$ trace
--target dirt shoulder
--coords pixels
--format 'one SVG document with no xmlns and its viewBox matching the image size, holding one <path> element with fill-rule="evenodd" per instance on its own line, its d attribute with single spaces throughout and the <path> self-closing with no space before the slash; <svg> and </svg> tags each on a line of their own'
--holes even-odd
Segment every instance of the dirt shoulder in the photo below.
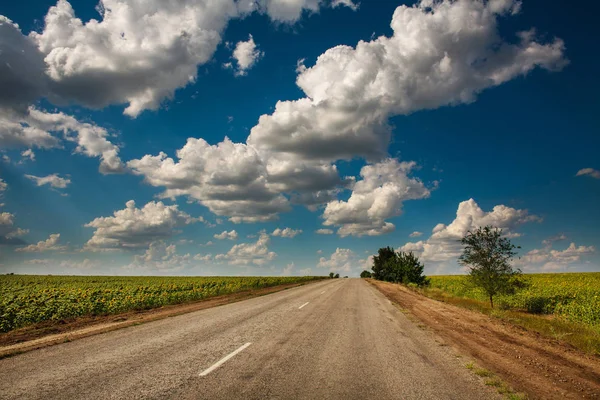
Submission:
<svg viewBox="0 0 600 400">
<path fill-rule="evenodd" d="M 167 306 L 155 309 L 103 316 L 77 318 L 69 321 L 49 321 L 0 334 L 0 358 L 60 343 L 143 323 L 196 311 L 214 307 L 268 294 L 303 285 L 310 282 L 302 282 L 252 290 L 248 290 L 189 303 Z"/>
<path fill-rule="evenodd" d="M 460 353 L 471 357 L 481 366 L 494 372 L 515 389 L 526 394 L 532 399 L 600 399 L 600 358 L 586 354 L 565 343 L 543 337 L 538 334 L 488 316 L 428 298 L 396 284 L 378 281 L 368 280 L 384 295 L 420 320 Z"/>
</svg>

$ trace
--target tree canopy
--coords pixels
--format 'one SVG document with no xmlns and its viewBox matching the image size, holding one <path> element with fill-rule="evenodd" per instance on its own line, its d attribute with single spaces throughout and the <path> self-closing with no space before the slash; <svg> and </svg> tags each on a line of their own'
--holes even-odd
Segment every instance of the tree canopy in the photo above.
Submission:
<svg viewBox="0 0 600 400">
<path fill-rule="evenodd" d="M 512 267 L 511 260 L 518 253 L 514 250 L 520 248 L 512 244 L 508 238 L 503 236 L 501 229 L 490 226 L 484 226 L 472 231 L 470 229 L 461 240 L 465 250 L 457 261 L 469 269 L 469 278 L 470 282 L 484 291 L 488 297 L 492 308 L 494 307 L 493 298 L 499 294 L 511 294 L 524 285 L 520 278 L 521 271 Z"/>
</svg>

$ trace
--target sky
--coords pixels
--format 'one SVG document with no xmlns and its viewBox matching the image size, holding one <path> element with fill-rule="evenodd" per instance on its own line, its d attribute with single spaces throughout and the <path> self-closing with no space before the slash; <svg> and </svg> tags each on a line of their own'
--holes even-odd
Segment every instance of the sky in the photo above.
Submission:
<svg viewBox="0 0 600 400">
<path fill-rule="evenodd" d="M 459 240 L 468 230 L 487 225 L 497 226 L 521 249 L 513 264 L 525 272 L 600 271 L 600 130 L 596 43 L 592 6 L 578 9 L 563 1 L 466 0 L 421 2 L 333 0 L 142 0 L 65 1 L 35 0 L 0 4 L 0 273 L 118 275 L 326 275 L 331 271 L 354 277 L 369 267 L 378 248 L 388 246 L 418 254 L 428 275 L 465 273 L 456 261 L 461 251 Z"/>
</svg>

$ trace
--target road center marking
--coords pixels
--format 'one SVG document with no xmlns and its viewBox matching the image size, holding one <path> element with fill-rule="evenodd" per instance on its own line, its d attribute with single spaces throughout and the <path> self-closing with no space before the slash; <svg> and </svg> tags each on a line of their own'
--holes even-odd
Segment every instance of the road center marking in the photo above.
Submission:
<svg viewBox="0 0 600 400">
<path fill-rule="evenodd" d="M 305 303 L 298 308 L 301 309 L 310 303 L 308 302 Z"/>
<path fill-rule="evenodd" d="M 319 294 L 324 294 L 326 292 L 324 291 L 323 291 Z"/>
<path fill-rule="evenodd" d="M 242 346 L 223 358 L 201 373 L 200 372 L 200 376 L 205 376 L 209 374 L 215 370 L 230 359 L 251 345 L 251 343 L 247 343 Z"/>
</svg>

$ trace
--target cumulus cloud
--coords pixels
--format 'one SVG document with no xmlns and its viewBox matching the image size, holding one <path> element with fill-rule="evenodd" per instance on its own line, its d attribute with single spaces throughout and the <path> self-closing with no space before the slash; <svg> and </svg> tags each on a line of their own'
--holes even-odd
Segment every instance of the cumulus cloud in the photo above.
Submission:
<svg viewBox="0 0 600 400">
<path fill-rule="evenodd" d="M 521 267 L 528 272 L 550 272 L 563 271 L 575 264 L 581 263 L 581 259 L 596 252 L 595 246 L 578 246 L 572 242 L 565 250 L 557 250 L 552 248 L 554 241 L 552 238 L 543 242 L 546 245 L 540 249 L 535 249 L 528 252 L 516 261 L 516 265 Z"/>
<path fill-rule="evenodd" d="M 317 13 L 323 6 L 330 7 L 346 6 L 356 11 L 356 5 L 350 0 L 333 0 L 329 1 L 317 0 L 241 0 L 237 3 L 240 10 L 246 12 L 257 11 L 261 13 L 266 13 L 272 20 L 280 23 L 291 24 L 297 22 L 305 12 L 310 13 Z"/>
<path fill-rule="evenodd" d="M 235 61 L 237 65 L 235 72 L 236 76 L 243 76 L 264 56 L 264 52 L 258 50 L 256 43 L 255 43 L 252 35 L 249 35 L 249 39 L 246 41 L 239 41 L 236 45 L 232 55 L 232 57 Z"/>
<path fill-rule="evenodd" d="M 158 109 L 162 100 L 172 98 L 177 89 L 196 81 L 198 67 L 212 59 L 227 23 L 234 18 L 239 18 L 256 11 L 265 13 L 274 21 L 288 23 L 296 22 L 304 11 L 317 12 L 323 4 L 334 5 L 320 0 L 219 0 L 185 0 L 170 2 L 159 0 L 139 1 L 117 0 L 103 0 L 98 4 L 99 18 L 85 22 L 78 17 L 70 2 L 66 0 L 59 0 L 45 15 L 43 29 L 23 35 L 17 24 L 0 15 L 0 108 L 23 109 L 40 97 L 45 97 L 56 104 L 75 103 L 93 108 L 100 108 L 113 104 L 126 104 L 125 114 L 135 118 L 144 110 Z M 240 55 L 240 68 L 248 59 Z M 347 0 L 343 4 L 351 6 Z"/>
<path fill-rule="evenodd" d="M 253 147 L 240 143 L 234 143 L 227 138 L 216 145 L 210 145 L 203 139 L 189 138 L 185 146 L 177 152 L 178 163 L 162 152 L 156 156 L 147 155 L 127 163 L 134 174 L 143 175 L 146 182 L 154 186 L 164 186 L 166 189 L 161 196 L 165 198 L 172 198 L 184 195 L 198 201 L 218 216 L 228 216 L 233 223 L 268 221 L 276 218 L 278 213 L 290 209 L 289 200 L 268 184 L 266 167 L 262 159 Z"/>
<path fill-rule="evenodd" d="M 4 109 L 15 110 L 19 112 L 26 110 L 29 105 L 38 98 L 46 95 L 47 87 L 47 78 L 44 72 L 46 67 L 44 61 L 44 56 L 38 48 L 34 40 L 22 34 L 19 26 L 4 16 L 0 15 L 0 110 Z M 5 128 L 0 118 L 0 135 Z"/>
<path fill-rule="evenodd" d="M 289 264 L 282 270 L 281 275 L 284 276 L 290 276 L 294 273 L 295 267 L 295 263 L 293 262 Z"/>
<path fill-rule="evenodd" d="M 35 182 L 37 186 L 49 185 L 53 188 L 63 189 L 67 187 L 71 182 L 71 180 L 67 178 L 62 178 L 57 174 L 53 174 L 43 177 L 39 177 L 31 175 L 26 174 L 25 177 Z"/>
<path fill-rule="evenodd" d="M 395 229 L 395 225 L 385 220 L 401 214 L 402 203 L 407 200 L 421 199 L 429 197 L 430 191 L 420 180 L 407 176 L 417 165 L 413 162 L 400 162 L 395 159 L 387 159 L 379 163 L 365 166 L 360 171 L 361 178 L 354 186 L 350 198 L 346 201 L 336 200 L 328 203 L 323 213 L 324 225 L 329 226 L 340 226 L 337 232 L 339 236 L 361 236 L 366 235 L 373 236 L 391 232 Z"/>
<path fill-rule="evenodd" d="M 203 220 L 199 218 L 193 218 L 185 212 L 179 210 L 178 205 L 167 206 L 161 202 L 150 202 L 141 208 L 136 208 L 135 201 L 131 200 L 126 203 L 125 209 L 115 211 L 111 217 L 99 217 L 86 224 L 85 227 L 95 228 L 93 235 L 84 246 L 84 250 L 103 250 L 137 248 L 149 246 L 153 242 L 168 238 L 177 233 L 177 228 Z"/>
<path fill-rule="evenodd" d="M 176 245 L 172 244 L 168 245 L 163 241 L 157 241 L 149 244 L 148 248 L 143 254 L 134 256 L 132 263 L 123 267 L 125 269 L 157 270 L 163 272 L 174 272 L 179 271 L 190 264 L 192 258 L 190 254 L 178 255 L 177 252 Z"/>
<path fill-rule="evenodd" d="M 305 159 L 335 160 L 353 158 L 357 156 L 380 157 L 386 153 L 390 137 L 389 116 L 405 115 L 419 110 L 472 102 L 482 90 L 499 85 L 538 67 L 550 70 L 560 70 L 567 62 L 564 57 L 564 43 L 559 38 L 547 43 L 539 43 L 532 31 L 518 33 L 518 43 L 511 43 L 501 38 L 498 32 L 498 19 L 515 11 L 520 3 L 516 1 L 447 1 L 422 1 L 410 7 L 402 5 L 395 9 L 391 24 L 393 35 L 389 37 L 382 36 L 370 41 L 361 41 L 354 47 L 341 45 L 330 49 L 320 56 L 313 67 L 300 67 L 297 84 L 307 96 L 298 100 L 277 102 L 274 114 L 261 116 L 257 125 L 252 128 L 248 143 L 260 149 L 296 154 Z"/>
<path fill-rule="evenodd" d="M 198 253 L 192 258 L 197 261 L 201 261 L 208 262 L 212 260 L 212 254 L 202 254 Z"/>
<path fill-rule="evenodd" d="M 48 239 L 41 241 L 36 244 L 32 244 L 24 247 L 16 248 L 15 251 L 20 252 L 34 252 L 57 251 L 63 251 L 67 249 L 67 246 L 59 245 L 60 234 L 56 233 L 57 234 L 50 234 Z"/>
<path fill-rule="evenodd" d="M 334 233 L 335 232 L 331 229 L 327 229 L 323 228 L 315 231 L 315 233 L 325 235 L 330 235 Z"/>
<path fill-rule="evenodd" d="M 292 229 L 288 227 L 287 227 L 283 229 L 277 228 L 270 234 L 273 236 L 287 238 L 293 238 L 298 235 L 302 233 L 303 231 L 299 229 L 297 230 Z"/>
<path fill-rule="evenodd" d="M 317 265 L 318 268 L 325 268 L 330 270 L 333 272 L 350 272 L 355 262 L 355 254 L 352 250 L 348 249 L 341 248 L 337 248 L 335 252 L 331 254 L 330 258 L 321 257 Z"/>
<path fill-rule="evenodd" d="M 413 232 L 408 236 L 412 238 L 413 237 L 419 237 L 423 235 L 423 233 L 421 232 L 415 231 Z"/>
<path fill-rule="evenodd" d="M 108 139 L 110 135 L 107 130 L 91 123 L 81 122 L 69 115 L 62 113 L 50 113 L 30 106 L 24 115 L 12 112 L 0 112 L 0 148 L 38 147 L 43 149 L 62 147 L 61 139 L 52 135 L 52 132 L 61 132 L 65 141 L 76 143 L 75 153 L 82 154 L 89 157 L 100 157 L 100 172 L 106 174 L 123 172 L 123 164 L 118 155 L 119 148 Z"/>
<path fill-rule="evenodd" d="M 273 260 L 277 256 L 275 252 L 269 251 L 270 236 L 262 231 L 257 241 L 253 243 L 243 243 L 234 245 L 227 253 L 216 255 L 214 259 L 218 261 L 225 261 L 232 265 L 247 265 L 251 264 L 258 265 L 263 265 L 268 263 Z"/>
<path fill-rule="evenodd" d="M 215 236 L 213 237 L 220 240 L 230 239 L 228 240 L 234 240 L 238 238 L 238 235 L 236 231 L 234 230 L 232 230 L 228 232 L 226 230 L 222 232 L 222 233 L 213 235 Z"/>
<path fill-rule="evenodd" d="M 462 250 L 460 239 L 470 230 L 489 225 L 503 229 L 505 234 L 510 234 L 521 225 L 528 222 L 540 222 L 541 218 L 531 214 L 526 210 L 521 210 L 497 204 L 492 210 L 487 212 L 481 209 L 473 198 L 460 203 L 456 213 L 456 217 L 449 225 L 441 224 L 436 225 L 429 239 L 416 242 L 409 242 L 397 250 L 418 254 L 421 259 L 426 262 L 443 262 L 455 259 L 461 254 Z"/>
<path fill-rule="evenodd" d="M 28 230 L 19 228 L 15 226 L 14 218 L 15 218 L 14 214 L 6 212 L 2 212 L 0 215 L 0 245 L 7 244 L 13 244 L 20 245 L 25 243 L 20 237 L 25 235 L 29 232 Z M 0 184 L 0 188 L 2 187 Z"/>
<path fill-rule="evenodd" d="M 586 168 L 579 170 L 576 175 L 577 176 L 584 176 L 586 175 L 596 179 L 600 179 L 600 171 L 592 168 Z"/>
</svg>

